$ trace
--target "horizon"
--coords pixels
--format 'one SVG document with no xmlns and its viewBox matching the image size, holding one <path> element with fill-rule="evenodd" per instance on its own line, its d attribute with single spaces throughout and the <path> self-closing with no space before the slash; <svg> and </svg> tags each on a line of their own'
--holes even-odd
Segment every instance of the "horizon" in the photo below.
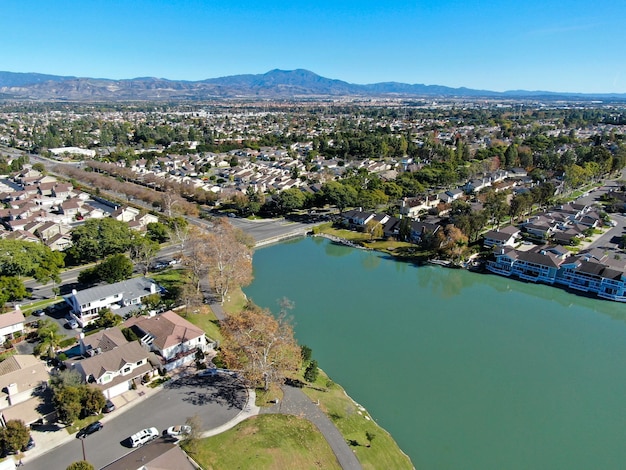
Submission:
<svg viewBox="0 0 626 470">
<path fill-rule="evenodd" d="M 257 74 L 246 73 L 226 76 L 208 77 L 202 78 L 198 80 L 180 79 L 173 79 L 165 77 L 147 76 L 139 76 L 128 78 L 91 77 L 87 76 L 60 75 L 38 72 L 18 72 L 3 70 L 0 73 L 28 74 L 41 75 L 48 75 L 78 79 L 108 80 L 115 81 L 128 81 L 146 79 L 150 79 L 170 81 L 199 82 L 206 80 L 226 78 L 247 75 L 265 75 L 273 71 L 288 72 L 294 72 L 300 70 L 308 72 L 324 79 L 346 81 L 332 77 L 321 76 L 314 71 L 300 68 L 290 70 L 278 69 L 273 69 Z M 512 89 L 501 91 L 482 89 L 473 89 L 469 87 L 462 86 L 458 87 L 449 87 L 452 89 L 471 89 L 477 91 L 504 93 L 513 93 L 517 92 L 526 93 L 540 93 L 553 94 L 557 95 L 562 94 L 597 96 L 610 95 L 626 95 L 626 91 L 622 93 L 618 92 L 566 92 L 550 90 Z M 372 85 L 386 83 L 396 83 L 408 85 L 447 86 L 438 84 L 408 83 L 391 80 L 386 82 L 366 83 L 361 83 L 345 82 L 351 85 Z"/>
<path fill-rule="evenodd" d="M 594 6 L 593 12 L 583 0 L 545 2 L 530 0 L 519 6 L 500 0 L 474 5 L 450 0 L 384 3 L 367 0 L 321 1 L 316 3 L 242 0 L 236 5 L 225 5 L 206 0 L 139 0 L 130 4 L 116 0 L 103 4 L 81 3 L 66 0 L 52 4 L 42 0 L 6 1 L 0 21 L 5 41 L 2 69 L 15 72 L 121 80 L 146 77 L 193 81 L 247 74 L 258 75 L 274 69 L 287 70 L 305 69 L 323 77 L 360 85 L 387 82 L 431 85 L 501 92 L 516 90 L 595 94 L 626 93 L 626 53 L 618 46 L 626 37 L 622 18 L 626 16 L 626 3 L 610 0 Z"/>
</svg>

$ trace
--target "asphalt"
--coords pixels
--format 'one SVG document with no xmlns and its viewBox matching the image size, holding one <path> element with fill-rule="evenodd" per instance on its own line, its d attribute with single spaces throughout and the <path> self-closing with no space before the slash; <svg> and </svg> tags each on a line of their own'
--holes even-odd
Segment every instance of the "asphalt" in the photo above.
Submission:
<svg viewBox="0 0 626 470">
<path fill-rule="evenodd" d="M 253 389 L 248 389 L 248 395 L 246 405 L 233 419 L 215 428 L 203 432 L 202 437 L 209 437 L 225 432 L 250 417 L 263 413 L 280 413 L 294 415 L 307 419 L 317 427 L 326 439 L 334 453 L 341 467 L 346 470 L 357 470 L 362 468 L 356 457 L 341 434 L 332 422 L 300 389 L 288 386 L 284 386 L 283 391 L 283 400 L 279 403 L 263 409 L 255 405 L 256 396 Z M 22 461 L 27 467 L 29 462 L 58 447 L 75 440 L 75 435 L 67 433 L 66 428 L 52 425 L 30 432 L 37 445 L 22 455 Z M 141 386 L 136 390 L 132 390 L 112 399 L 117 408 L 112 412 L 103 416 L 101 420 L 104 425 L 119 414 L 140 403 L 144 399 L 158 393 L 163 386 L 152 388 L 145 386 Z M 19 463 L 19 457 L 15 456 L 15 463 Z"/>
</svg>

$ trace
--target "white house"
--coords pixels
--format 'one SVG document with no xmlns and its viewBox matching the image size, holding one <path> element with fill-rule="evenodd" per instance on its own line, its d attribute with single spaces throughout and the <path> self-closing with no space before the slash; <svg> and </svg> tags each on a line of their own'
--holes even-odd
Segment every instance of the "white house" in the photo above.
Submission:
<svg viewBox="0 0 626 470">
<path fill-rule="evenodd" d="M 13 339 L 18 334 L 23 334 L 25 318 L 18 306 L 16 309 L 11 312 L 0 314 L 0 343 L 4 343 L 8 339 Z"/>
<path fill-rule="evenodd" d="M 133 330 L 143 344 L 162 357 L 165 362 L 165 370 L 171 370 L 194 361 L 195 353 L 199 350 L 205 353 L 214 348 L 214 343 L 206 338 L 205 332 L 171 310 L 160 314 L 149 317 L 132 317 L 125 321 L 123 325 Z"/>
<path fill-rule="evenodd" d="M 69 306 L 82 328 L 96 319 L 100 310 L 107 308 L 120 315 L 124 315 L 141 307 L 143 298 L 150 295 L 160 293 L 160 287 L 153 281 L 144 277 L 140 277 L 112 284 L 98 286 L 80 291 L 72 290 L 71 294 L 63 297 L 65 301 Z"/>
</svg>

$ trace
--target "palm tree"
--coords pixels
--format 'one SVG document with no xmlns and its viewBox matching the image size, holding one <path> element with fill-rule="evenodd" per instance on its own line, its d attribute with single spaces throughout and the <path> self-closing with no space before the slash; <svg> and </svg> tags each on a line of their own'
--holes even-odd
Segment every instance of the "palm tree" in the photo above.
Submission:
<svg viewBox="0 0 626 470">
<path fill-rule="evenodd" d="M 57 349 L 63 337 L 59 333 L 59 325 L 50 319 L 43 319 L 39 321 L 38 331 L 37 335 L 39 342 L 35 348 L 35 354 L 40 355 L 45 355 L 50 358 L 55 357 Z"/>
</svg>

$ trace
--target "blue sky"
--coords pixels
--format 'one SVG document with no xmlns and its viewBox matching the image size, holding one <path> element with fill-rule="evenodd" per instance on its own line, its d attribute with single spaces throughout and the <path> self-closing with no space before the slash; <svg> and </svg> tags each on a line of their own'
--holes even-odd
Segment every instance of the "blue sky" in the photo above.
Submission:
<svg viewBox="0 0 626 470">
<path fill-rule="evenodd" d="M 264 73 L 272 69 L 307 69 L 323 76 L 360 84 L 391 81 L 465 87 L 500 91 L 516 89 L 574 92 L 626 92 L 626 0 L 528 0 L 519 3 L 512 0 L 369 1 L 335 0 L 300 1 L 158 0 L 3 0 L 0 12 L 0 70 L 119 79 L 150 76 L 172 79 L 196 80 L 246 73 Z"/>
</svg>

